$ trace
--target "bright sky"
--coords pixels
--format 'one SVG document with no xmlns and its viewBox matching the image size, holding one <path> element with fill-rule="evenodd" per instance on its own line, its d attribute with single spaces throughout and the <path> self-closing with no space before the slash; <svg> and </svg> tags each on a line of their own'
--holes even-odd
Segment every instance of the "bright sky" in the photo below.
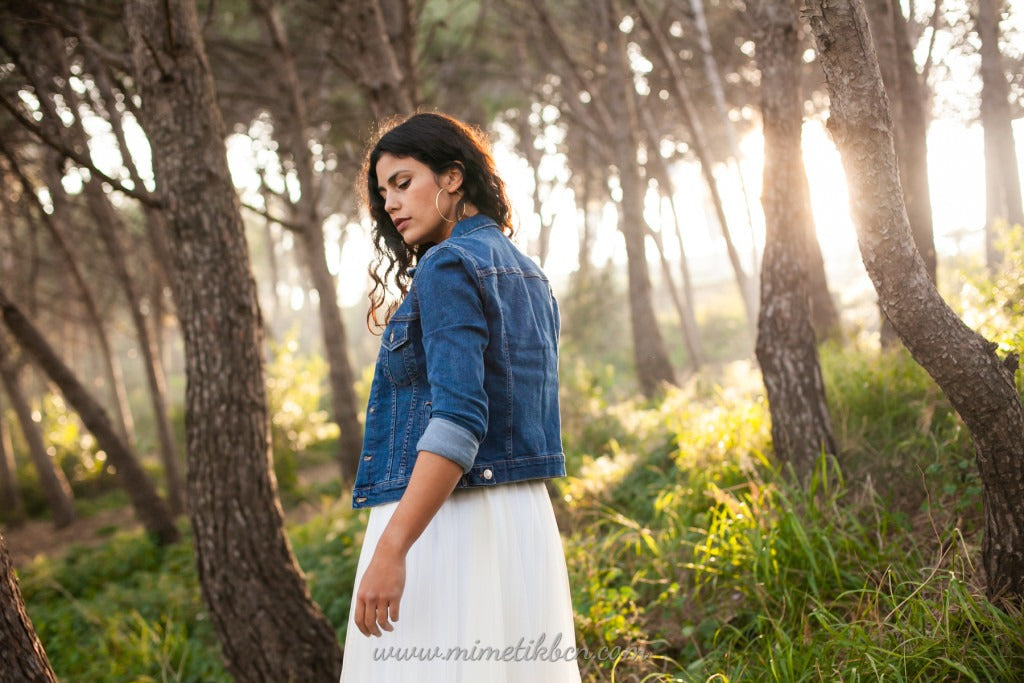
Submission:
<svg viewBox="0 0 1024 683">
<path fill-rule="evenodd" d="M 929 131 L 929 168 L 936 246 L 945 255 L 958 248 L 980 250 L 985 217 L 984 161 L 981 127 L 948 120 L 934 120 Z M 827 267 L 847 268 L 861 261 L 849 209 L 846 182 L 838 152 L 820 121 L 811 121 L 804 126 L 803 145 L 817 229 Z M 721 278 L 721 268 L 726 267 L 724 245 L 708 205 L 707 192 L 697 164 L 677 164 L 675 171 L 686 249 L 697 278 Z M 570 191 L 561 189 L 542 209 L 554 215 L 551 254 L 545 269 L 556 282 L 577 268 L 579 217 Z M 526 162 L 499 138 L 494 147 L 496 162 L 518 213 L 520 233 L 517 243 L 528 246 L 539 231 L 539 221 L 532 213 L 533 179 Z M 737 178 L 731 167 L 721 166 L 716 171 L 737 248 L 748 267 L 751 259 L 751 231 Z M 753 236 L 759 249 L 763 246 L 764 230 L 760 199 L 764 143 L 759 132 L 741 140 L 744 179 L 750 196 L 754 224 Z M 626 262 L 614 209 L 608 206 L 594 245 L 594 262 Z M 364 228 L 352 232 L 341 255 L 340 272 L 364 272 L 369 256 L 369 242 Z M 653 192 L 648 198 L 646 217 L 656 229 L 662 224 L 657 198 Z M 361 286 L 341 289 L 344 304 L 356 304 L 363 297 Z M 1019 159 L 1024 159 L 1024 119 L 1014 125 Z M 557 158 L 547 158 L 544 173 L 564 176 L 565 170 Z M 678 258 L 674 239 L 664 240 L 670 259 Z M 657 257 L 652 244 L 648 246 L 653 272 Z"/>
<path fill-rule="evenodd" d="M 985 208 L 983 133 L 978 123 L 964 124 L 963 110 L 932 121 L 929 134 L 929 171 L 937 250 L 946 255 L 957 249 L 980 251 Z M 860 257 L 848 207 L 846 184 L 837 151 L 820 121 L 808 121 L 804 128 L 804 151 L 817 227 L 827 270 L 860 268 Z M 723 242 L 708 206 L 708 194 L 697 165 L 679 163 L 674 170 L 687 254 L 697 281 L 729 279 Z M 577 268 L 579 218 L 571 192 L 564 186 L 569 174 L 563 157 L 556 152 L 558 126 L 548 126 L 547 150 L 539 170 L 546 183 L 555 180 L 553 194 L 544 198 L 543 213 L 554 217 L 550 257 L 544 268 L 557 284 Z M 715 169 L 734 240 L 748 270 L 752 255 L 752 238 L 759 249 L 765 235 L 760 203 L 763 144 L 759 131 L 741 140 L 742 166 L 754 225 L 750 227 L 734 166 Z M 298 195 L 293 182 L 281 179 L 268 122 L 256 121 L 247 135 L 232 135 L 228 140 L 228 160 L 234 180 L 245 201 L 259 206 L 257 164 L 268 167 L 267 182 Z M 339 301 L 344 306 L 365 303 L 365 270 L 372 254 L 366 224 L 351 224 L 343 248 L 339 248 L 340 224 L 334 216 L 326 222 L 328 266 L 339 278 Z M 524 159 L 514 151 L 512 131 L 498 124 L 495 129 L 494 152 L 499 171 L 506 182 L 518 219 L 518 243 L 528 252 L 539 231 L 540 220 L 534 215 L 532 202 L 533 176 Z M 625 255 L 614 206 L 605 206 L 592 250 L 595 263 L 624 263 Z M 945 80 L 936 79 L 936 98 L 965 100 L 964 93 L 977 89 L 977 63 L 963 57 L 949 60 L 954 66 Z M 107 123 L 98 117 L 86 117 L 93 157 L 100 168 L 112 173 L 122 164 Z M 127 134 L 137 164 L 147 183 L 151 184 L 149 148 L 143 134 L 128 116 Z M 660 202 L 653 192 L 648 197 L 646 217 L 654 228 L 661 226 Z M 1018 159 L 1024 159 L 1024 119 L 1014 122 Z M 550 124 L 558 114 L 551 106 L 536 111 L 538 119 Z M 69 191 L 79 191 L 82 179 L 71 173 L 64 180 Z M 664 240 L 670 258 L 677 258 L 674 237 Z M 299 289 L 290 296 L 295 305 L 301 305 L 305 294 Z M 657 273 L 655 248 L 648 244 L 653 273 Z M 940 44 L 935 49 L 939 58 L 951 48 Z M 81 91 L 85 86 L 73 78 L 71 84 Z M 974 96 L 966 108 L 978 106 Z M 284 232 L 286 247 L 292 238 Z M 124 201 L 115 193 L 114 202 Z"/>
</svg>

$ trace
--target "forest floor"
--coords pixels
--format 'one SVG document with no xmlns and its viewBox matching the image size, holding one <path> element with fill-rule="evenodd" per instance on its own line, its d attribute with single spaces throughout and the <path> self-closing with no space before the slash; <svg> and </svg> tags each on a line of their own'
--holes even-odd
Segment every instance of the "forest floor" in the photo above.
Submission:
<svg viewBox="0 0 1024 683">
<path fill-rule="evenodd" d="M 129 504 L 116 508 L 99 510 L 95 513 L 80 517 L 67 527 L 56 529 L 49 519 L 30 519 L 16 526 L 5 525 L 2 532 L 15 567 L 21 569 L 38 557 L 52 559 L 62 556 L 74 545 L 90 547 L 102 544 L 116 531 L 141 529 L 141 525 Z M 311 486 L 339 476 L 337 463 L 329 462 L 316 464 L 299 470 L 297 474 L 300 486 Z M 285 507 L 286 524 L 303 524 L 321 511 L 318 505 L 307 500 L 302 500 L 293 505 Z"/>
</svg>

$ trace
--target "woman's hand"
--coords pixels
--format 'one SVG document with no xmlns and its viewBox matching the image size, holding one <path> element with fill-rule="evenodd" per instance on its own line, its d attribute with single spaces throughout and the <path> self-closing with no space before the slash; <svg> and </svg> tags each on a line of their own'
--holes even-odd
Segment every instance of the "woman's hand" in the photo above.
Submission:
<svg viewBox="0 0 1024 683">
<path fill-rule="evenodd" d="M 382 533 L 370 562 L 357 589 L 354 619 L 356 626 L 366 636 L 382 636 L 380 629 L 391 631 L 395 628 L 390 622 L 398 620 L 400 600 L 404 589 L 406 573 L 406 554 L 455 487 L 462 473 L 461 467 L 449 459 L 429 451 L 420 451 L 407 487 L 394 513 Z"/>
<path fill-rule="evenodd" d="M 357 601 L 354 618 L 357 627 L 367 638 L 371 635 L 382 636 L 381 630 L 391 631 L 395 628 L 391 621 L 398 621 L 400 600 L 404 589 L 406 572 L 405 563 L 405 554 L 379 544 L 361 580 L 356 596 Z"/>
</svg>

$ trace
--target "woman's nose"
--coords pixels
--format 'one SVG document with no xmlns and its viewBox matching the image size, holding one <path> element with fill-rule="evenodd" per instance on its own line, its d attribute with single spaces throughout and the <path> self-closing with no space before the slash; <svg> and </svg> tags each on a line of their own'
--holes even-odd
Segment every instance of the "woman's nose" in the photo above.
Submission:
<svg viewBox="0 0 1024 683">
<path fill-rule="evenodd" d="M 397 200 L 393 193 L 388 192 L 385 196 L 385 200 L 384 207 L 386 212 L 391 213 L 397 209 Z"/>
</svg>

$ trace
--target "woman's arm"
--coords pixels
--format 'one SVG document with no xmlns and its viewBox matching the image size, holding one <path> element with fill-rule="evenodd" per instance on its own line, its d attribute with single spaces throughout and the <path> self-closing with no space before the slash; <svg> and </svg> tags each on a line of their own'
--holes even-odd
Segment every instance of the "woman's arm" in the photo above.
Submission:
<svg viewBox="0 0 1024 683">
<path fill-rule="evenodd" d="M 362 578 L 356 597 L 357 601 L 354 616 L 356 625 L 365 636 L 382 636 L 380 629 L 391 631 L 394 627 L 390 622 L 399 619 L 399 604 L 405 582 L 405 558 L 412 544 L 417 540 L 443 503 L 452 492 L 463 473 L 461 466 L 450 459 L 429 451 L 419 451 L 408 486 L 378 542 L 373 556 Z"/>
</svg>

